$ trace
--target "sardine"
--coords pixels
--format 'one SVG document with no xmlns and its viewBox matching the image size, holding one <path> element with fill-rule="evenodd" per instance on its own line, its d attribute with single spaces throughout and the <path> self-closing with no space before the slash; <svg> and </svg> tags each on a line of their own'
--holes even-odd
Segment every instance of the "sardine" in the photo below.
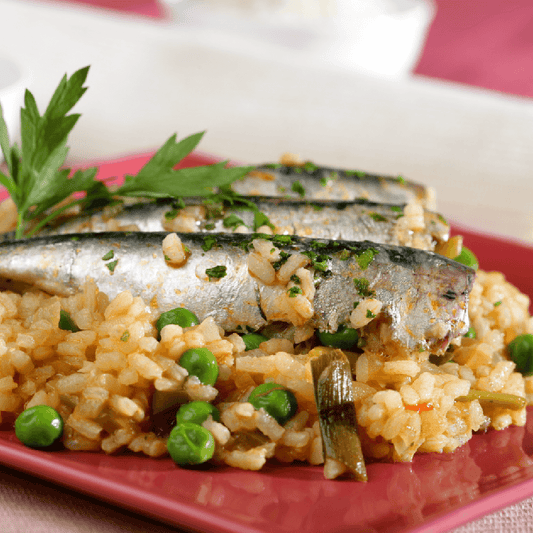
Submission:
<svg viewBox="0 0 533 533">
<path fill-rule="evenodd" d="M 220 233 L 252 233 L 257 227 L 256 213 L 262 213 L 274 228 L 275 233 L 297 235 L 305 237 L 355 241 L 369 240 L 378 243 L 411 246 L 431 250 L 438 244 L 446 242 L 449 236 L 449 225 L 442 216 L 432 212 L 421 210 L 417 220 L 404 216 L 405 205 L 380 204 L 363 200 L 356 200 L 348 202 L 320 200 L 310 202 L 302 200 L 260 197 L 249 197 L 245 200 L 255 208 L 238 204 L 232 206 L 217 204 L 216 210 L 200 198 L 183 198 L 185 208 L 174 210 L 172 200 L 117 205 L 92 215 L 79 215 L 65 221 L 55 227 L 45 228 L 41 235 L 124 230 L 148 232 L 153 231 L 203 232 Z"/>
<path fill-rule="evenodd" d="M 141 296 L 157 313 L 181 306 L 187 307 L 201 319 L 211 316 L 225 331 L 237 331 L 248 328 L 257 330 L 274 321 L 292 322 L 296 326 L 311 326 L 323 331 L 336 331 L 341 324 L 348 324 L 355 304 L 371 296 L 382 303 L 379 331 L 393 344 L 409 350 L 430 350 L 438 355 L 444 351 L 449 341 L 468 330 L 467 304 L 475 273 L 472 269 L 431 252 L 409 248 L 365 242 L 314 240 L 288 236 L 263 236 L 281 250 L 285 259 L 294 254 L 303 254 L 311 261 L 307 268 L 314 277 L 314 295 L 309 302 L 311 313 L 306 319 L 288 319 L 283 306 L 299 301 L 299 295 L 292 293 L 285 284 L 266 284 L 250 274 L 248 266 L 255 236 L 183 234 L 178 235 L 190 253 L 184 266 L 174 267 L 169 264 L 162 249 L 162 242 L 167 233 L 114 233 L 63 235 L 0 243 L 0 279 L 7 283 L 29 283 L 53 294 L 72 294 L 89 278 L 93 278 L 99 289 L 112 298 L 123 291 L 130 290 L 134 296 Z"/>
<path fill-rule="evenodd" d="M 419 202 L 427 209 L 436 210 L 434 190 L 418 183 L 407 180 L 400 176 L 395 177 L 370 174 L 359 171 L 354 171 L 318 166 L 309 162 L 301 165 L 268 164 L 257 167 L 243 178 L 232 184 L 232 189 L 243 195 L 276 196 L 291 196 L 296 198 L 300 197 L 309 200 L 321 199 L 350 201 L 360 198 L 380 203 L 400 204 L 409 202 L 414 200 Z"/>
</svg>

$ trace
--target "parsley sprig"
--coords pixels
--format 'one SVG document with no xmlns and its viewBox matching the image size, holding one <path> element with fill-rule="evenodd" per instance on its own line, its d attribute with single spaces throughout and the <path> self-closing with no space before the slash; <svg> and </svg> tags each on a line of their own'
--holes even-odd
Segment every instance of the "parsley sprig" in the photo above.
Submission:
<svg viewBox="0 0 533 533">
<path fill-rule="evenodd" d="M 69 78 L 65 75 L 56 89 L 43 115 L 40 115 L 34 96 L 28 89 L 25 93 L 24 106 L 21 110 L 21 144 L 10 144 L 6 125 L 0 105 L 0 146 L 6 162 L 7 173 L 0 172 L 0 184 L 6 188 L 17 208 L 18 214 L 15 238 L 29 237 L 54 218 L 73 206 L 82 203 L 87 207 L 102 206 L 121 196 L 156 198 L 212 195 L 215 188 L 227 186 L 250 171 L 254 167 L 227 167 L 227 161 L 204 166 L 176 170 L 174 167 L 198 145 L 204 132 L 194 134 L 178 142 L 176 135 L 172 135 L 136 175 L 126 176 L 124 184 L 112 193 L 102 182 L 95 180 L 98 170 L 94 167 L 74 172 L 64 166 L 68 152 L 67 139 L 81 114 L 68 114 L 87 90 L 84 86 L 89 70 L 88 66 L 77 71 Z M 79 193 L 80 198 L 72 199 L 73 193 Z"/>
</svg>

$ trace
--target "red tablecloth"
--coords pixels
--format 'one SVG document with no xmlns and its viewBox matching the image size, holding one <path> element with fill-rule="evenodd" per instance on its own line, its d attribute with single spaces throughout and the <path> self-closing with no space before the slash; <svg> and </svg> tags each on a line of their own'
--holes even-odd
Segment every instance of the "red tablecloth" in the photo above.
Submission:
<svg viewBox="0 0 533 533">
<path fill-rule="evenodd" d="M 473 85 L 512 94 L 533 97 L 533 0 L 436 0 L 437 13 L 431 28 L 421 57 L 415 72 L 422 75 Z"/>
</svg>

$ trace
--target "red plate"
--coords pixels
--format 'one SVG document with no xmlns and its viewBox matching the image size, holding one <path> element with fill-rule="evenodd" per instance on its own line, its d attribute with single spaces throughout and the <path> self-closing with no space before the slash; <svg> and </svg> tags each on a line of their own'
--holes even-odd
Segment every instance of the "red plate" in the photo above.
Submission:
<svg viewBox="0 0 533 533">
<path fill-rule="evenodd" d="M 418 456 L 409 464 L 368 464 L 369 483 L 363 484 L 347 480 L 325 481 L 320 467 L 273 464 L 258 472 L 238 471 L 225 466 L 193 471 L 179 468 L 169 459 L 152 459 L 127 453 L 119 456 L 64 451 L 44 452 L 29 449 L 20 444 L 12 431 L 0 431 L 0 462 L 10 466 L 175 525 L 211 533 L 293 533 L 327 533 L 358 532 L 403 533 L 442 532 L 533 495 L 533 416 L 529 415 L 527 426 L 473 436 L 471 441 L 452 454 L 430 454 Z M 455 232 L 465 235 L 465 243 L 476 253 L 483 270 L 500 270 L 526 294 L 533 296 L 533 249 L 520 244 L 455 228 Z M 139 156 L 102 165 L 98 177 L 105 180 L 138 171 L 149 156 Z M 185 161 L 186 166 L 215 161 L 207 156 L 195 155 Z"/>
</svg>

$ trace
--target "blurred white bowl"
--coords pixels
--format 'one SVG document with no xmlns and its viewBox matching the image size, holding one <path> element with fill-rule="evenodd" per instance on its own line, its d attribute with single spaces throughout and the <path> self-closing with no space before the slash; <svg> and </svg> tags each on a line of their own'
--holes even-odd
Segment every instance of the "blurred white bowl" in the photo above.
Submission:
<svg viewBox="0 0 533 533">
<path fill-rule="evenodd" d="M 279 56 L 282 51 L 286 61 L 292 53 L 296 62 L 308 59 L 312 64 L 320 61 L 343 68 L 389 77 L 408 76 L 417 62 L 436 9 L 435 0 L 158 0 L 179 27 L 209 31 L 211 41 L 227 41 L 230 36 L 236 42 L 238 48 L 246 49 L 249 54 L 260 46 L 264 52 Z"/>
<path fill-rule="evenodd" d="M 3 116 L 6 123 L 11 143 L 15 140 L 19 140 L 20 134 L 20 109 L 23 104 L 25 88 L 28 82 L 28 78 L 23 69 L 10 59 L 0 57 L 0 105 L 2 106 Z M 4 159 L 0 150 L 0 162 Z"/>
</svg>

